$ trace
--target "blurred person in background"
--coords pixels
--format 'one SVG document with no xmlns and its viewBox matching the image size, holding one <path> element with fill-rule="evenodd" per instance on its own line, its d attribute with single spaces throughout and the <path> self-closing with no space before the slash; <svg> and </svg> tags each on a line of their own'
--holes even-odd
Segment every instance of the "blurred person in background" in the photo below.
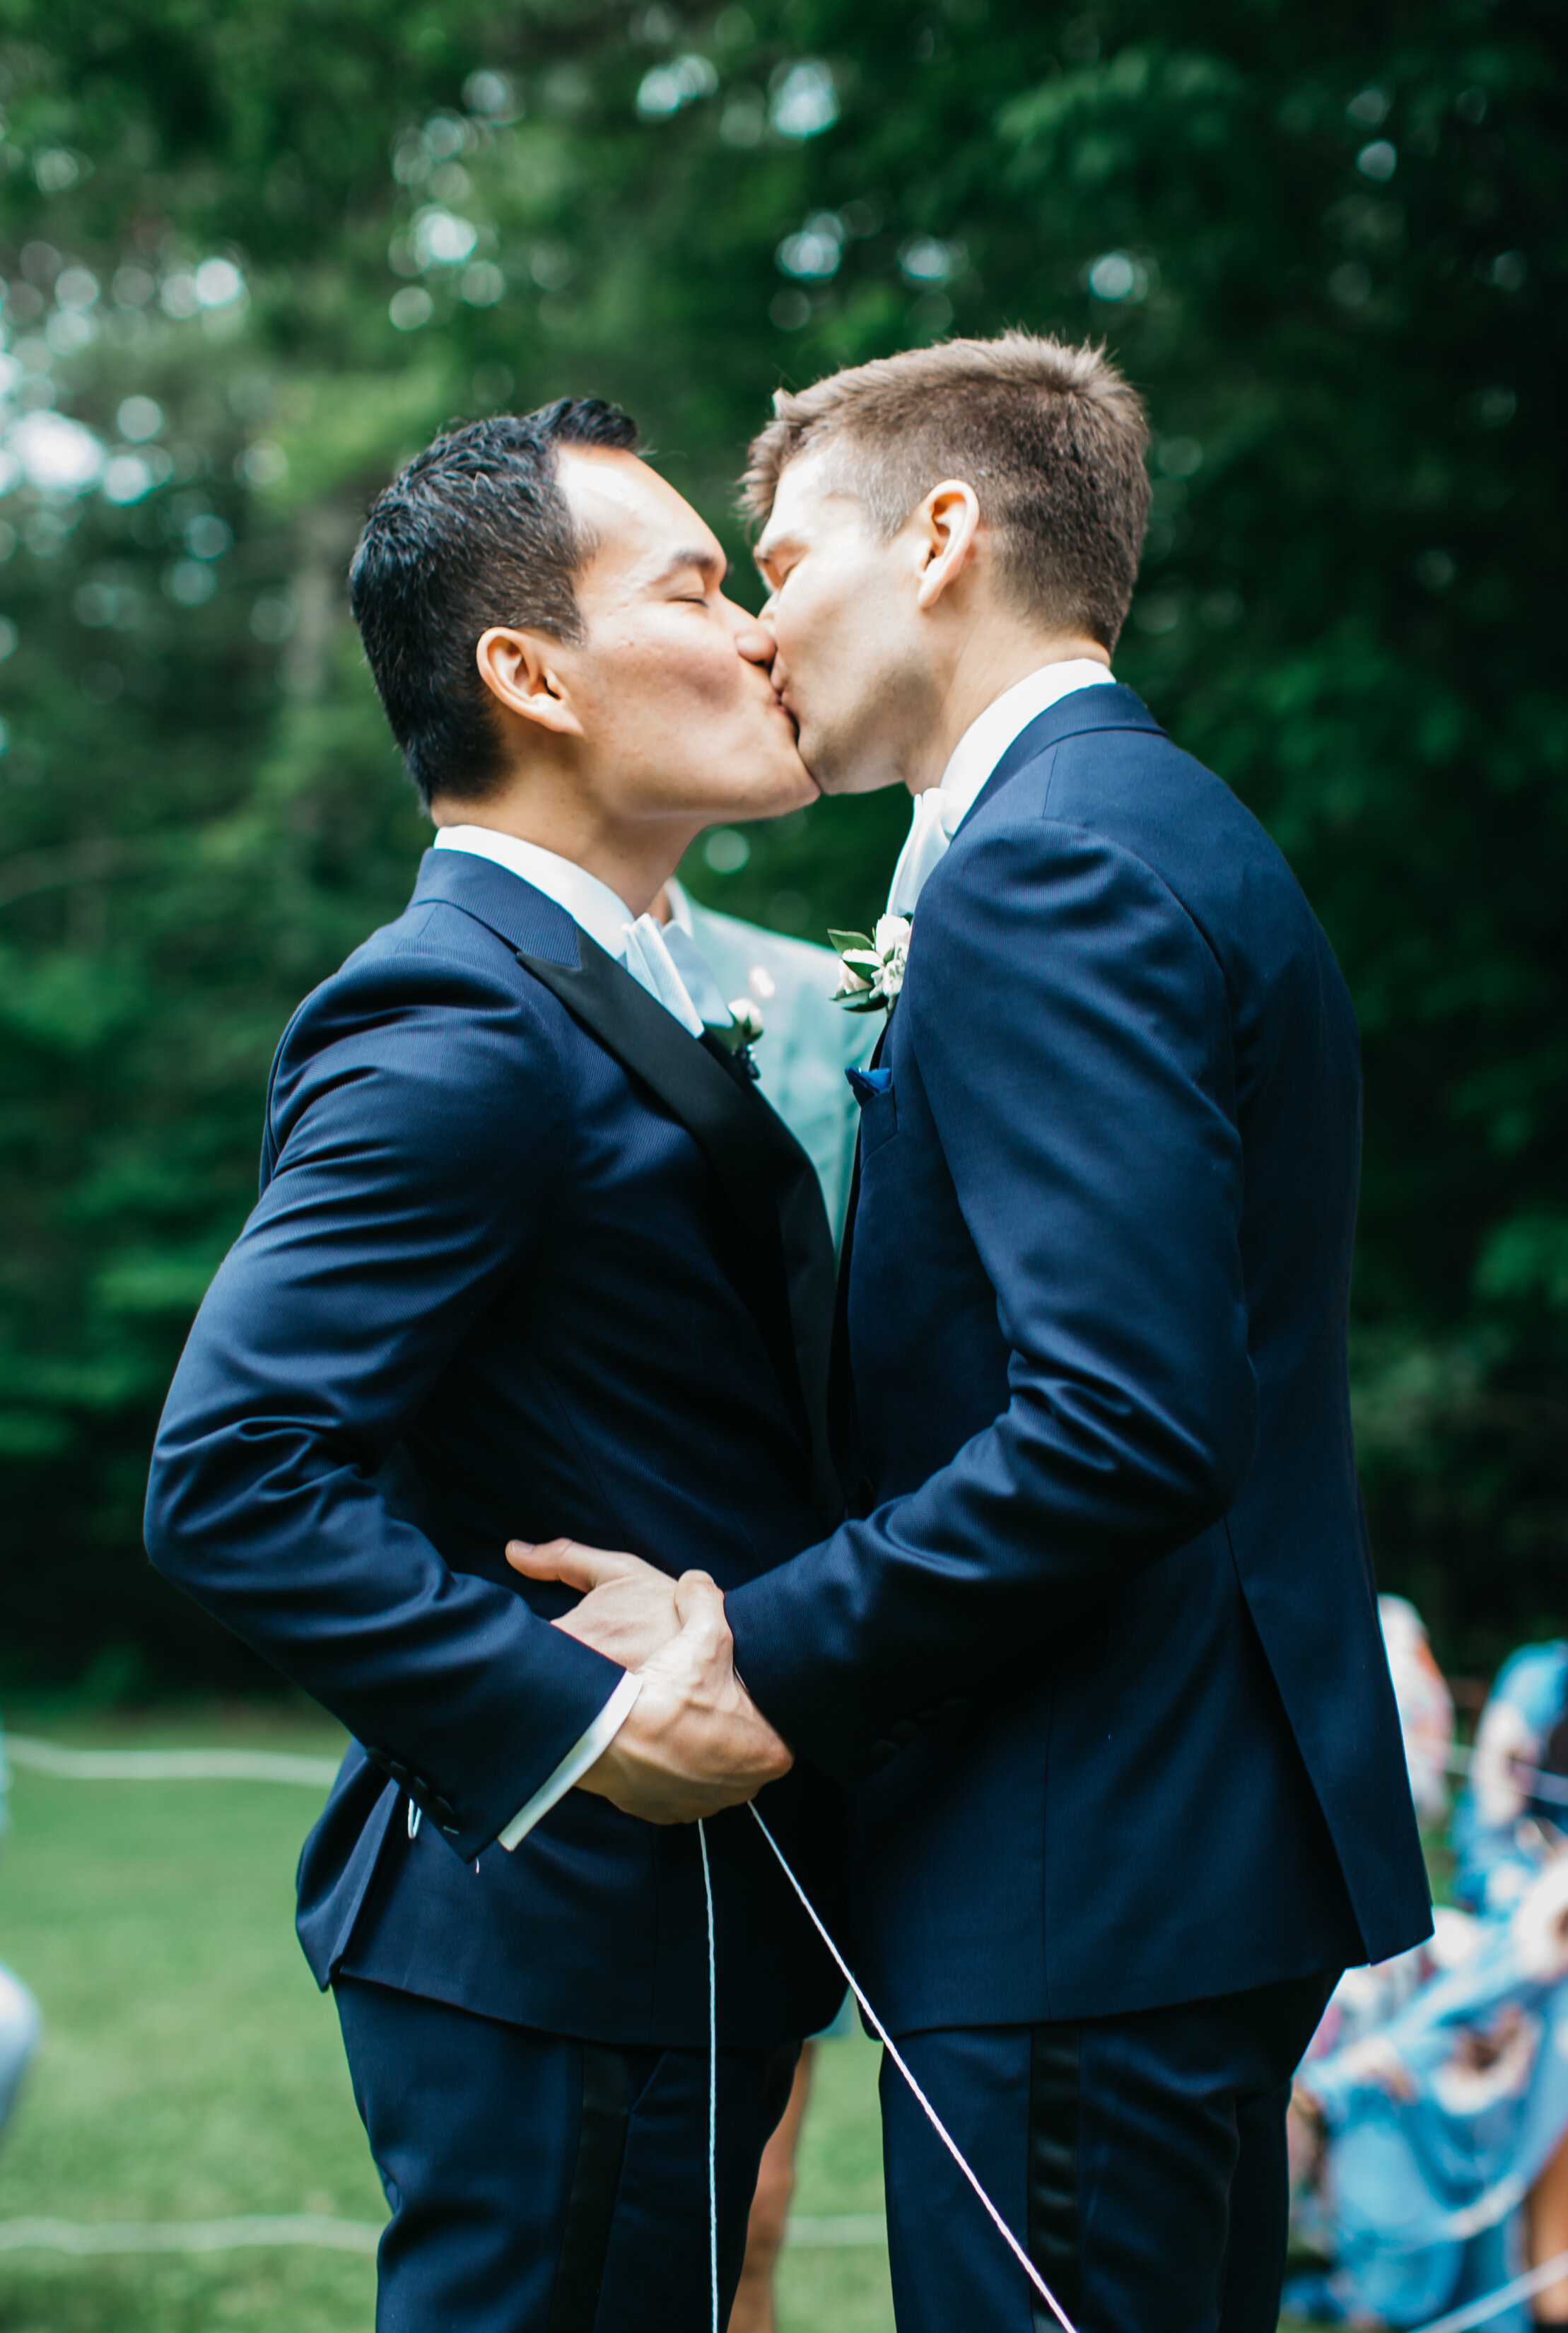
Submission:
<svg viewBox="0 0 1568 2333">
<path fill-rule="evenodd" d="M 1454 1761 L 1454 1703 L 1430 1647 L 1424 1622 L 1409 1599 L 1385 1593 L 1378 1598 L 1378 1615 L 1390 1663 L 1414 1807 L 1424 1824 L 1434 1827 L 1445 1819 L 1449 1807 L 1449 1777 Z M 1303 2064 L 1322 2059 L 1390 2020 L 1442 1963 L 1442 1954 L 1467 1925 L 1467 1917 L 1444 1907 L 1434 1912 L 1435 1935 L 1409 1950 L 1380 1963 L 1348 1968 L 1336 1986 L 1303 2059 Z"/>
<path fill-rule="evenodd" d="M 37 2006 L 27 1988 L 5 1966 L 0 1964 L 0 2134 L 5 2129 L 12 2115 L 24 2075 L 36 2048 L 41 2031 L 41 2020 Z M 8 1822 L 9 1770 L 5 1756 L 4 1729 L 0 1726 L 0 1842 L 4 1839 Z"/>
<path fill-rule="evenodd" d="M 664 924 L 675 923 L 691 936 L 712 968 L 722 993 L 760 1014 L 765 1041 L 755 1049 L 761 1090 L 811 1157 L 816 1168 L 836 1246 L 842 1240 L 851 1181 L 858 1110 L 846 1072 L 868 1063 L 879 1032 L 873 1017 L 846 1015 L 835 999 L 841 960 L 832 951 L 706 907 L 671 878 L 650 911 Z M 774 2270 L 783 2245 L 818 2039 L 841 2037 L 851 2029 L 848 1998 L 832 2027 L 803 2046 L 787 2107 L 763 2153 L 748 2223 L 746 2248 L 727 2333 L 774 2333 Z"/>
<path fill-rule="evenodd" d="M 1452 1825 L 1454 1906 L 1439 1908 L 1432 1940 L 1385 1967 L 1346 1975 L 1297 2079 L 1291 2116 L 1298 2234 L 1329 2266 L 1294 2278 L 1285 2297 L 1291 2314 L 1409 2327 L 1497 2289 L 1522 2270 L 1540 2268 L 1568 2251 L 1568 1643 L 1525 1647 L 1503 1665 L 1485 1707 Z M 1417 1791 L 1436 1812 L 1442 1719 L 1419 1617 L 1399 1599 L 1381 1599 Z M 1568 2325 L 1568 2272 L 1489 2321 L 1509 2333 L 1534 2325 Z"/>
<path fill-rule="evenodd" d="M 1379 1595 L 1378 1611 L 1399 1713 L 1413 1804 L 1422 1823 L 1440 1822 L 1449 1807 L 1448 1779 L 1453 1757 L 1455 1714 L 1453 1697 L 1433 1654 L 1424 1623 L 1413 1604 L 1400 1596 L 1386 1593 Z"/>
<path fill-rule="evenodd" d="M 746 1003 L 760 1019 L 765 1041 L 755 1048 L 760 1091 L 784 1121 L 816 1168 L 836 1246 L 841 1243 L 850 1192 L 859 1113 L 846 1072 L 869 1061 L 879 1031 L 873 1017 L 846 1015 L 835 1000 L 841 959 L 829 949 L 719 912 L 692 898 L 680 883 L 670 880 L 651 910 L 666 926 L 672 922 L 695 940 L 726 999 Z"/>
</svg>

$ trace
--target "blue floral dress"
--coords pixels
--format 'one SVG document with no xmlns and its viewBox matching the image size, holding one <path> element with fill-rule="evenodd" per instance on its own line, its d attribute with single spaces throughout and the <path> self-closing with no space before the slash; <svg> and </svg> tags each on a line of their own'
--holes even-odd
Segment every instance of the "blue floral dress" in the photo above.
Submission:
<svg viewBox="0 0 1568 2333">
<path fill-rule="evenodd" d="M 1568 1644 L 1555 1643 L 1516 1652 L 1501 1671 L 1486 1708 L 1453 1827 L 1458 1910 L 1440 1912 L 1433 1941 L 1381 1971 L 1350 1973 L 1298 2077 L 1298 2094 L 1321 2117 L 1323 2153 L 1297 2216 L 1299 2232 L 1332 2261 L 1327 2275 L 1294 2280 L 1285 2297 L 1288 2313 L 1410 2327 L 1502 2285 L 1524 2265 L 1519 2205 L 1568 2129 L 1568 1784 L 1539 1767 L 1568 1698 Z M 1503 2333 L 1527 2333 L 1525 2306 L 1489 2321 Z"/>
</svg>

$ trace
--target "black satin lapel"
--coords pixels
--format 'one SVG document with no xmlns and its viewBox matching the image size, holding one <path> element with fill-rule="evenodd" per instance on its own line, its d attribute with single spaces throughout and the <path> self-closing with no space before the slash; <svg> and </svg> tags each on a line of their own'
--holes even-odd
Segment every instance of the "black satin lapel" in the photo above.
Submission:
<svg viewBox="0 0 1568 2333">
<path fill-rule="evenodd" d="M 518 959 L 631 1072 L 653 1090 L 699 1144 L 743 1234 L 739 1251 L 744 1295 L 764 1334 L 798 1429 L 810 1452 L 818 1504 L 831 1483 L 833 1515 L 842 1508 L 826 1446 L 826 1359 L 832 1297 L 832 1241 L 811 1162 L 749 1080 L 697 1041 L 613 959 L 584 935 L 579 935 L 581 962 L 576 968 L 518 950 Z M 813 1196 L 821 1237 L 811 1219 Z"/>
</svg>

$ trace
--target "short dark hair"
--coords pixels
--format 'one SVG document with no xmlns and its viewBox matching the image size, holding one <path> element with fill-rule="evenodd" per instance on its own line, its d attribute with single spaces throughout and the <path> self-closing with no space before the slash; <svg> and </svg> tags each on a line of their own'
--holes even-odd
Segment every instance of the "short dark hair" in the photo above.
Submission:
<svg viewBox="0 0 1568 2333">
<path fill-rule="evenodd" d="M 774 420 L 753 440 L 743 490 L 753 517 L 766 519 L 785 466 L 808 453 L 829 448 L 833 487 L 863 502 L 877 530 L 890 541 L 932 488 L 949 476 L 972 484 L 996 545 L 997 585 L 1014 605 L 1055 629 L 1082 631 L 1112 649 L 1133 596 L 1150 499 L 1144 458 L 1150 432 L 1141 400 L 1100 348 L 1010 331 L 991 340 L 956 340 L 840 370 L 803 391 L 776 393 Z"/>
<path fill-rule="evenodd" d="M 498 416 L 447 431 L 405 466 L 370 508 L 350 571 L 351 603 L 383 707 L 424 807 L 438 794 L 476 801 L 497 790 L 506 776 L 497 725 L 474 657 L 477 640 L 494 624 L 539 631 L 568 642 L 584 637 L 574 582 L 594 546 L 575 522 L 557 475 L 556 450 L 563 445 L 638 451 L 637 427 L 622 411 L 597 398 L 559 400 L 526 416 Z"/>
</svg>

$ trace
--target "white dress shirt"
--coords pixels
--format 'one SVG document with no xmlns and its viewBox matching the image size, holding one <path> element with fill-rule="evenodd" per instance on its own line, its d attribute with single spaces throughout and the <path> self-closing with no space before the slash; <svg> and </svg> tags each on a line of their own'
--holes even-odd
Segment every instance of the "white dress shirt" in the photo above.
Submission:
<svg viewBox="0 0 1568 2333">
<path fill-rule="evenodd" d="M 1059 699 L 1087 686 L 1112 684 L 1113 677 L 1108 667 L 1086 657 L 1053 663 L 1037 669 L 1003 692 L 971 723 L 959 740 L 938 784 L 915 795 L 911 828 L 894 870 L 887 912 L 909 917 L 930 873 L 945 854 L 960 824 L 1004 755 L 1029 725 Z"/>
<path fill-rule="evenodd" d="M 690 935 L 688 911 L 686 929 L 678 921 L 664 928 L 648 913 L 638 917 L 606 884 L 576 863 L 520 838 L 476 825 L 457 825 L 438 830 L 434 848 L 463 850 L 505 867 L 561 906 L 586 933 L 697 1038 L 707 1025 L 728 1029 L 733 1018 L 710 968 Z"/>
<path fill-rule="evenodd" d="M 615 959 L 697 1039 L 706 1025 L 729 1026 L 733 1018 L 708 965 L 687 927 L 673 921 L 668 931 L 648 914 L 638 917 L 607 885 L 574 862 L 513 835 L 470 823 L 439 830 L 434 848 L 467 851 L 507 869 L 561 906 L 595 942 Z M 595 1762 L 613 1740 L 638 1696 L 641 1679 L 628 1671 L 594 1720 L 535 1792 L 497 1835 L 503 1849 L 513 1850 Z"/>
</svg>

